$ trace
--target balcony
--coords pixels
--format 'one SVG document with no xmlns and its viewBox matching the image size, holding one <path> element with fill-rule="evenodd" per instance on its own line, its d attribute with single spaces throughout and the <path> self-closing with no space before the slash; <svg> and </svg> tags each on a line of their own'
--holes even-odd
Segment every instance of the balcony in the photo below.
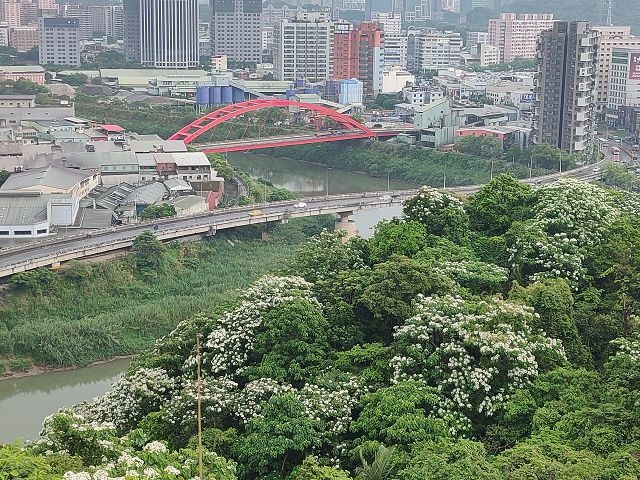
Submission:
<svg viewBox="0 0 640 480">
<path fill-rule="evenodd" d="M 588 128 L 584 126 L 578 126 L 580 127 L 576 127 L 574 132 L 574 136 L 578 137 L 582 137 L 586 135 L 588 132 Z"/>
<path fill-rule="evenodd" d="M 591 101 L 590 102 L 590 97 L 586 96 L 587 97 L 578 97 L 576 100 L 575 105 L 578 107 L 586 107 L 590 105 Z"/>
<path fill-rule="evenodd" d="M 578 112 L 575 117 L 575 120 L 579 122 L 584 122 L 588 121 L 589 117 L 589 116 L 586 112 L 580 111 L 582 112 Z"/>
</svg>

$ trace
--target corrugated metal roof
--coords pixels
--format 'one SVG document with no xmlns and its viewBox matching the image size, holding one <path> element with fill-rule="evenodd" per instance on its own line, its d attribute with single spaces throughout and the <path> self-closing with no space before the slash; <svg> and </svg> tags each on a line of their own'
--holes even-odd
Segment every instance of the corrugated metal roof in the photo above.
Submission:
<svg viewBox="0 0 640 480">
<path fill-rule="evenodd" d="M 168 193 L 163 183 L 155 182 L 137 188 L 128 195 L 124 200 L 125 203 L 132 202 L 149 205 L 162 200 Z"/>
<path fill-rule="evenodd" d="M 47 221 L 47 207 L 50 195 L 14 195 L 10 196 L 0 195 L 0 225 L 5 226 L 31 225 Z"/>
<path fill-rule="evenodd" d="M 53 166 L 30 170 L 25 172 L 12 174 L 0 188 L 0 190 L 19 190 L 42 186 L 54 188 L 68 189 L 72 187 L 83 180 L 92 176 L 94 172 L 82 172 L 77 170 Z"/>
</svg>

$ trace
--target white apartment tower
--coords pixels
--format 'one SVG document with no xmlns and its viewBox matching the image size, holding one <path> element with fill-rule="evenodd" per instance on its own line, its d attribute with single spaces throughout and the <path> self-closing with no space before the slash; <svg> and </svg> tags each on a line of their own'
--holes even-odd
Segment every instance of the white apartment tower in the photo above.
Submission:
<svg viewBox="0 0 640 480">
<path fill-rule="evenodd" d="M 227 55 L 229 59 L 248 62 L 261 63 L 262 57 L 262 0 L 209 0 L 213 13 L 210 30 L 211 46 L 214 55 Z"/>
<path fill-rule="evenodd" d="M 185 69 L 199 66 L 198 16 L 198 0 L 124 0 L 124 6 L 125 54 L 128 60 L 138 62 L 147 67 L 158 68 Z"/>
<path fill-rule="evenodd" d="M 610 83 L 610 78 L 612 74 L 612 57 L 614 49 L 640 49 L 640 37 L 631 36 L 631 27 L 627 26 L 597 26 L 592 28 L 599 34 L 598 51 L 598 62 L 596 83 L 597 95 L 596 110 L 602 112 L 607 105 L 609 97 Z"/>
<path fill-rule="evenodd" d="M 44 65 L 50 64 L 57 65 L 61 65 L 80 66 L 80 44 L 79 23 L 78 19 L 72 18 L 50 17 L 41 17 L 39 20 L 39 64 Z"/>
<path fill-rule="evenodd" d="M 460 33 L 448 31 L 444 32 L 434 31 L 421 33 L 415 36 L 415 62 L 413 62 L 416 72 L 423 74 L 428 71 L 451 67 L 457 67 L 460 63 L 460 53 L 462 49 L 463 40 Z"/>
<path fill-rule="evenodd" d="M 335 24 L 325 12 L 300 13 L 295 20 L 283 20 L 276 28 L 274 34 L 274 75 L 278 80 L 293 81 L 302 78 L 319 81 L 332 77 Z"/>
<path fill-rule="evenodd" d="M 542 31 L 549 30 L 553 27 L 553 14 L 525 14 L 501 13 L 499 19 L 490 19 L 488 27 L 489 33 L 489 44 L 500 49 L 502 63 L 509 63 L 517 58 L 528 59 L 532 59 L 536 57 L 536 51 L 538 38 Z"/>
</svg>

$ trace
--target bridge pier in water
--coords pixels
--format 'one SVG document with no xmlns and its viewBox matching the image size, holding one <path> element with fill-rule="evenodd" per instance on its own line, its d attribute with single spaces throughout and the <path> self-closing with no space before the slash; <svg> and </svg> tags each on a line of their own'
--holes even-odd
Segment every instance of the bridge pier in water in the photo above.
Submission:
<svg viewBox="0 0 640 480">
<path fill-rule="evenodd" d="M 339 231 L 342 230 L 346 232 L 346 234 L 342 239 L 343 243 L 346 243 L 351 238 L 359 234 L 359 231 L 355 221 L 350 219 L 353 214 L 352 210 L 347 212 L 343 212 L 337 213 L 338 217 L 335 223 L 335 231 Z"/>
</svg>

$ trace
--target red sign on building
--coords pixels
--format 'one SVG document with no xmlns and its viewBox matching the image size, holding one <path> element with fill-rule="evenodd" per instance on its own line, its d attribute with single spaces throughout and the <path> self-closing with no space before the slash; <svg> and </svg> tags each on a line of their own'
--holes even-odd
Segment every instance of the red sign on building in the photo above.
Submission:
<svg viewBox="0 0 640 480">
<path fill-rule="evenodd" d="M 636 53 L 630 54 L 629 77 L 630 80 L 640 80 L 640 54 Z"/>
</svg>

